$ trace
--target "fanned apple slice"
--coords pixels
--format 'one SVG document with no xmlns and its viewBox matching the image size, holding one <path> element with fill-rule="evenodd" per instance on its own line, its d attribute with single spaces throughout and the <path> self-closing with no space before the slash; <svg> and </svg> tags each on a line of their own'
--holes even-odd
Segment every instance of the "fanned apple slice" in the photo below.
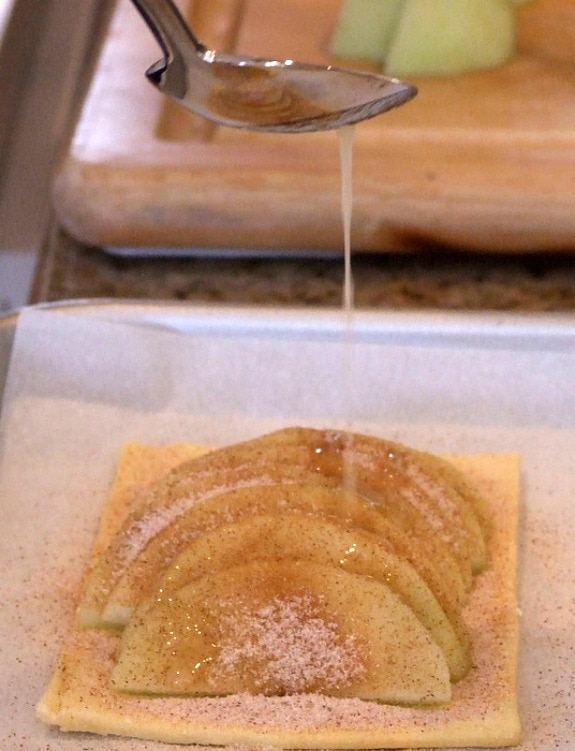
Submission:
<svg viewBox="0 0 575 751">
<path fill-rule="evenodd" d="M 388 517 L 420 538 L 436 537 L 439 545 L 443 544 L 443 555 L 456 556 L 462 575 L 470 589 L 472 578 L 472 567 L 479 569 L 485 564 L 485 545 L 481 528 L 472 507 L 446 483 L 422 466 L 418 459 L 420 453 L 397 443 L 349 432 L 317 430 L 306 428 L 290 428 L 267 435 L 267 444 L 261 447 L 261 460 L 267 455 L 285 464 L 306 466 L 332 480 L 342 483 L 382 507 Z"/>
<path fill-rule="evenodd" d="M 102 609 L 116 583 L 132 562 L 154 537 L 177 517 L 199 501 L 235 486 L 250 485 L 277 477 L 279 471 L 286 482 L 291 474 L 299 479 L 303 467 L 309 466 L 307 447 L 300 447 L 297 462 L 290 464 L 282 461 L 284 449 L 288 447 L 297 452 L 297 435 L 289 431 L 277 431 L 272 438 L 267 435 L 215 450 L 183 462 L 150 488 L 146 496 L 127 517 L 107 550 L 101 555 L 88 574 L 77 614 L 77 622 L 84 627 L 99 627 L 103 625 L 101 618 Z"/>
<path fill-rule="evenodd" d="M 342 488 L 324 484 L 319 474 L 305 474 L 306 482 L 240 487 L 201 501 L 179 516 L 167 527 L 154 536 L 116 580 L 99 617 L 103 625 L 119 628 L 124 626 L 141 600 L 151 593 L 159 577 L 177 555 L 198 536 L 232 522 L 260 514 L 276 514 L 299 512 L 311 515 L 318 515 L 373 534 L 395 554 L 404 558 L 413 566 L 429 587 L 456 628 L 460 625 L 460 611 L 466 600 L 466 592 L 455 562 L 447 556 L 442 556 L 442 548 L 435 545 L 433 539 L 417 539 L 387 519 L 378 509 Z"/>
<path fill-rule="evenodd" d="M 479 567 L 484 564 L 485 548 L 482 531 L 472 507 L 440 478 L 427 471 L 418 460 L 418 452 L 397 443 L 359 434 L 339 431 L 324 431 L 305 428 L 292 428 L 282 432 L 291 434 L 292 440 L 300 452 L 304 446 L 308 447 L 310 465 L 327 477 L 335 478 L 378 505 L 401 526 L 419 537 L 437 536 L 458 559 L 462 575 L 470 588 L 472 579 L 472 564 Z M 285 436 L 271 434 L 270 443 L 276 436 L 285 442 Z"/>
<path fill-rule="evenodd" d="M 458 469 L 450 459 L 427 453 L 417 452 L 421 460 L 429 463 L 447 485 L 462 498 L 464 503 L 472 510 L 483 537 L 483 546 L 486 547 L 491 533 L 491 514 L 485 497 L 469 479 L 465 474 Z M 481 570 L 480 564 L 477 570 Z"/>
<path fill-rule="evenodd" d="M 146 496 L 127 517 L 108 548 L 99 558 L 88 574 L 77 614 L 77 622 L 84 627 L 104 627 L 101 616 L 105 603 L 118 580 L 149 542 L 175 519 L 198 502 L 234 487 L 252 485 L 281 478 L 286 481 L 298 480 L 311 464 L 307 446 L 298 446 L 296 432 L 285 430 L 221 448 L 183 462 L 150 488 Z M 285 450 L 292 451 L 292 461 L 285 462 Z M 324 481 L 317 471 L 318 481 Z"/>
<path fill-rule="evenodd" d="M 95 572 L 106 585 L 106 596 L 100 601 L 97 613 L 86 608 L 87 596 L 83 600 L 83 607 L 92 620 L 83 619 L 83 625 L 121 628 L 126 624 L 133 610 L 152 590 L 157 580 L 175 557 L 193 540 L 206 532 L 247 516 L 269 510 L 281 512 L 287 509 L 286 500 L 289 495 L 288 489 L 297 480 L 311 486 L 316 481 L 322 488 L 325 482 L 320 475 L 290 466 L 276 469 L 273 477 L 258 473 L 258 467 L 251 467 L 248 475 L 237 481 L 236 470 L 229 468 L 218 473 L 203 476 L 203 483 L 213 481 L 216 486 L 200 495 L 189 494 L 180 501 L 180 511 L 163 526 L 156 524 L 154 531 L 133 554 L 130 560 L 121 570 L 119 565 L 111 566 L 109 562 L 117 559 L 116 552 L 123 543 L 125 530 L 121 530 L 107 554 L 106 561 L 102 561 Z M 155 525 L 147 524 L 148 517 L 154 518 L 154 506 L 137 516 L 139 524 L 148 529 Z M 91 583 L 97 580 L 93 574 Z"/>
<path fill-rule="evenodd" d="M 162 597 L 185 586 L 195 579 L 247 560 L 302 560 L 331 565 L 352 573 L 370 577 L 387 585 L 411 609 L 444 652 L 452 681 L 459 681 L 471 668 L 470 644 L 462 620 L 454 627 L 431 590 L 409 562 L 395 553 L 377 536 L 361 530 L 344 528 L 342 521 L 336 522 L 319 516 L 290 512 L 279 515 L 256 515 L 217 529 L 194 540 L 176 557 L 160 579 L 157 588 L 158 596 Z"/>
<path fill-rule="evenodd" d="M 189 476 L 177 474 L 179 489 L 175 491 L 174 472 L 156 486 L 149 495 L 156 499 L 161 496 L 163 502 L 153 503 L 148 496 L 145 502 L 126 518 L 110 544 L 88 573 L 77 613 L 78 624 L 85 627 L 100 627 L 108 625 L 102 620 L 102 611 L 119 580 L 134 566 L 138 567 L 145 559 L 149 546 L 154 543 L 150 549 L 160 551 L 163 556 L 170 553 L 172 546 L 185 544 L 187 537 L 177 538 L 178 528 L 172 526 L 181 516 L 197 505 L 237 488 L 248 488 L 266 484 L 297 481 L 305 477 L 310 482 L 324 480 L 316 473 L 311 475 L 297 466 L 283 465 L 274 469 L 247 464 L 242 461 L 233 466 L 202 472 L 190 472 Z M 200 457 L 197 461 L 201 463 L 204 457 Z"/>
<path fill-rule="evenodd" d="M 477 572 L 485 568 L 488 530 L 484 507 L 479 495 L 458 471 L 446 461 L 427 453 L 408 448 L 395 442 L 386 442 L 383 446 L 381 439 L 353 433 L 352 452 L 357 452 L 361 462 L 367 464 L 376 461 L 381 467 L 382 457 L 386 454 L 392 461 L 396 471 L 410 484 L 429 501 L 444 531 L 452 528 L 451 536 L 455 543 L 464 547 L 468 553 L 472 571 Z M 433 515 L 425 511 L 426 518 L 433 519 Z M 385 468 L 390 471 L 386 463 Z"/>
<path fill-rule="evenodd" d="M 257 561 L 239 565 L 210 574 L 159 601 L 155 597 L 140 607 L 122 636 L 111 683 L 115 690 L 140 694 L 171 695 L 220 695 L 250 693 L 273 695 L 313 692 L 399 704 L 435 705 L 447 702 L 451 696 L 451 685 L 445 657 L 411 610 L 383 583 L 317 563 L 292 561 Z"/>
<path fill-rule="evenodd" d="M 298 453 L 298 459 L 291 464 L 309 466 L 307 447 L 298 445 L 298 432 L 288 428 L 217 449 L 183 462 L 172 470 L 151 488 L 144 506 L 153 507 L 169 507 L 195 488 L 197 480 L 209 480 L 210 476 L 229 470 L 236 472 L 254 472 L 258 468 L 263 468 L 272 473 L 282 468 L 282 457 L 287 448 Z M 284 467 L 284 473 L 289 470 Z"/>
<path fill-rule="evenodd" d="M 357 433 L 332 434 L 325 432 L 326 438 L 332 445 L 330 450 L 341 453 L 341 461 L 355 466 L 356 462 L 365 468 L 371 468 L 382 476 L 370 475 L 369 484 L 386 499 L 385 488 L 412 490 L 419 495 L 412 500 L 434 527 L 441 527 L 448 538 L 464 551 L 464 560 L 468 557 L 474 571 L 481 570 L 485 563 L 488 526 L 485 515 L 485 506 L 478 494 L 456 469 L 440 458 L 395 442 Z"/>
</svg>

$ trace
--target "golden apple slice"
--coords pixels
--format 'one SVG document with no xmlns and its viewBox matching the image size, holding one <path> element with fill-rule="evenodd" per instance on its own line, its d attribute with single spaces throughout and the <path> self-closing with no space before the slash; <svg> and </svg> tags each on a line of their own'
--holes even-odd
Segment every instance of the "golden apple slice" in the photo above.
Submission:
<svg viewBox="0 0 575 751">
<path fill-rule="evenodd" d="M 456 629 L 463 631 L 459 614 L 466 599 L 466 592 L 456 564 L 434 544 L 434 538 L 419 540 L 402 530 L 371 505 L 340 487 L 332 487 L 326 484 L 292 483 L 243 487 L 219 494 L 194 505 L 151 539 L 119 577 L 112 588 L 99 619 L 102 626 L 123 627 L 140 601 L 151 593 L 159 578 L 175 557 L 200 535 L 229 523 L 259 514 L 277 515 L 290 512 L 318 515 L 373 534 L 392 552 L 408 561 L 423 579 L 436 597 Z M 321 482 L 321 476 L 309 474 L 306 479 Z"/>
<path fill-rule="evenodd" d="M 386 703 L 432 705 L 450 700 L 451 685 L 445 657 L 415 615 L 384 583 L 309 561 L 258 561 L 239 565 L 207 575 L 163 599 L 152 598 L 140 607 L 123 633 L 111 683 L 115 690 L 140 694 L 173 695 L 220 695 L 250 693 L 277 695 L 314 692 L 336 696 L 378 700 Z"/>
<path fill-rule="evenodd" d="M 415 465 L 418 478 L 417 483 L 425 488 L 443 504 L 446 516 L 461 527 L 469 545 L 472 570 L 476 573 L 484 569 L 487 562 L 487 542 L 489 534 L 489 513 L 484 499 L 474 486 L 458 469 L 443 458 L 424 452 L 412 450 L 410 458 Z"/>
<path fill-rule="evenodd" d="M 217 529 L 198 538 L 187 546 L 173 561 L 159 581 L 157 588 L 158 596 L 163 597 L 200 577 L 248 560 L 273 560 L 296 559 L 331 565 L 352 573 L 370 577 L 387 585 L 411 609 L 444 652 L 453 682 L 461 679 L 471 667 L 470 645 L 462 623 L 455 629 L 431 590 L 408 561 L 393 552 L 376 535 L 357 529 L 346 529 L 341 521 L 336 522 L 320 516 L 290 512 L 279 515 L 256 515 Z"/>
<path fill-rule="evenodd" d="M 437 467 L 429 456 L 397 443 L 359 434 L 346 434 L 329 440 L 330 444 L 328 451 L 339 453 L 344 467 L 348 465 L 347 471 L 375 501 L 388 504 L 398 498 L 423 516 L 431 528 L 440 530 L 465 567 L 480 568 L 485 564 L 485 541 L 482 529 L 473 509 L 448 481 L 437 471 Z"/>
<path fill-rule="evenodd" d="M 99 627 L 107 625 L 102 621 L 102 612 L 110 595 L 121 578 L 135 563 L 153 540 L 164 556 L 175 546 L 185 544 L 187 537 L 179 539 L 177 529 L 168 529 L 178 518 L 197 505 L 234 489 L 256 487 L 264 483 L 293 482 L 309 475 L 296 466 L 286 465 L 272 472 L 254 465 L 241 462 L 238 466 L 193 473 L 188 478 L 173 471 L 151 491 L 145 501 L 135 511 L 128 515 L 110 544 L 88 573 L 77 613 L 77 622 L 84 627 Z M 319 474 L 315 473 L 308 480 L 323 482 Z M 204 456 L 185 464 L 201 463 Z"/>
<path fill-rule="evenodd" d="M 491 512 L 484 496 L 470 480 L 453 462 L 454 460 L 423 452 L 417 452 L 418 459 L 433 466 L 433 471 L 437 472 L 448 485 L 462 498 L 464 503 L 470 508 L 481 530 L 484 546 L 488 542 L 491 531 Z"/>
<path fill-rule="evenodd" d="M 477 571 L 485 565 L 485 533 L 475 507 L 476 495 L 471 494 L 471 486 L 460 481 L 457 487 L 451 483 L 458 474 L 454 467 L 450 474 L 440 460 L 434 461 L 433 456 L 415 450 L 398 443 L 356 433 L 298 428 L 290 428 L 280 433 L 289 433 L 294 444 L 308 446 L 315 468 L 327 476 L 334 476 L 354 485 L 357 491 L 363 493 L 375 502 L 392 506 L 395 513 L 414 517 L 410 520 L 423 533 L 438 529 L 461 560 L 463 576 L 470 565 Z M 284 443 L 289 436 L 274 434 L 277 439 Z M 467 494 L 460 493 L 463 487 L 467 487 Z"/>
<path fill-rule="evenodd" d="M 177 517 L 199 501 L 234 487 L 252 485 L 273 480 L 301 479 L 303 468 L 309 467 L 307 446 L 297 446 L 298 434 L 285 430 L 215 450 L 181 463 L 150 488 L 144 499 L 139 499 L 137 506 L 126 518 L 111 544 L 88 573 L 82 598 L 77 613 L 77 622 L 84 627 L 99 627 L 103 625 L 101 618 L 102 609 L 117 581 L 132 562 L 154 537 L 165 528 Z M 282 461 L 286 447 L 298 453 L 293 462 Z M 317 477 L 323 482 L 320 474 L 316 472 Z"/>
</svg>

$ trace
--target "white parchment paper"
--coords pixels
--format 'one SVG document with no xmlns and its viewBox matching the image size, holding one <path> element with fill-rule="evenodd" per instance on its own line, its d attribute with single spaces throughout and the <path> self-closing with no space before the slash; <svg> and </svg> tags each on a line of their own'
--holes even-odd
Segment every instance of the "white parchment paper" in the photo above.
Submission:
<svg viewBox="0 0 575 751">
<path fill-rule="evenodd" d="M 575 606 L 574 601 L 575 557 L 570 544 L 575 525 L 575 375 L 575 356 L 569 336 L 533 334 L 519 326 L 504 334 L 488 328 L 470 335 L 474 322 L 462 317 L 455 326 L 438 329 L 393 319 L 359 319 L 353 333 L 340 318 L 270 312 L 269 318 L 244 311 L 203 311 L 99 306 L 66 310 L 26 310 L 20 315 L 3 402 L 0 451 L 0 557 L 2 585 L 0 656 L 0 749 L 131 749 L 131 741 L 60 735 L 36 722 L 33 708 L 50 674 L 58 649 L 52 625 L 72 610 L 73 582 L 80 576 L 121 445 L 128 440 L 156 443 L 188 441 L 219 445 L 291 424 L 357 428 L 440 452 L 519 452 L 522 456 L 524 472 L 521 566 L 521 605 L 523 613 L 521 696 L 526 749 L 571 748 L 575 743 Z M 138 749 L 157 746 L 138 742 Z"/>
</svg>

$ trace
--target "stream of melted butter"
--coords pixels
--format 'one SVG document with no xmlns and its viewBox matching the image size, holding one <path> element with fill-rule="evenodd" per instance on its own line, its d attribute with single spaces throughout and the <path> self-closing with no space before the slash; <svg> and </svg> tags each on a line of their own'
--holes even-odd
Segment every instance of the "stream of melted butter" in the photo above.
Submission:
<svg viewBox="0 0 575 751">
<path fill-rule="evenodd" d="M 352 328 L 353 318 L 354 301 L 353 278 L 351 264 L 351 226 L 353 203 L 353 142 L 355 129 L 353 125 L 341 128 L 337 130 L 339 141 L 341 180 L 341 207 L 343 227 L 344 260 L 345 266 L 343 298 L 343 305 L 346 316 L 348 328 Z"/>
<path fill-rule="evenodd" d="M 353 146 L 355 127 L 351 125 L 338 129 L 341 181 L 341 209 L 343 229 L 344 269 L 343 302 L 343 309 L 345 317 L 345 328 L 342 360 L 344 389 L 347 408 L 347 429 L 352 431 L 354 416 L 354 402 L 356 390 L 356 375 L 354 317 L 354 285 L 352 267 L 351 231 L 353 207 Z M 356 480 L 353 462 L 349 461 L 344 447 L 342 452 L 343 464 L 343 484 L 352 491 L 356 485 Z"/>
</svg>

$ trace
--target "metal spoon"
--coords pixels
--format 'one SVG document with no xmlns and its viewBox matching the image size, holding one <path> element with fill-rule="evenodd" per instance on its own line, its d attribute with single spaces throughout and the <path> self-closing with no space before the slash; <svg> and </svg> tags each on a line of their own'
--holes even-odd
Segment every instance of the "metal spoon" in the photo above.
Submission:
<svg viewBox="0 0 575 751">
<path fill-rule="evenodd" d="M 195 37 L 172 0 L 132 0 L 161 46 L 165 57 L 146 70 L 147 78 L 163 93 L 198 115 L 222 125 L 258 131 L 283 132 L 304 132 L 334 129 L 370 118 L 403 104 L 415 96 L 417 89 L 413 86 L 389 77 L 332 66 L 315 65 L 286 60 L 273 60 L 224 54 L 208 49 Z"/>
</svg>

